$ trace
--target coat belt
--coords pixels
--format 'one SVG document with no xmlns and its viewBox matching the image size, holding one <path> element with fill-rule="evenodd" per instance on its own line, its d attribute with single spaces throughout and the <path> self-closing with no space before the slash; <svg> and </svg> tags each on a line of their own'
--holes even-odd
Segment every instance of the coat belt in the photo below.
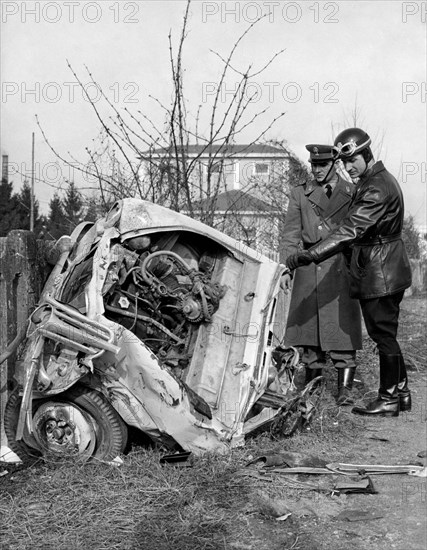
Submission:
<svg viewBox="0 0 427 550">
<path fill-rule="evenodd" d="M 306 250 L 307 250 L 319 243 L 320 241 L 315 242 L 317 243 L 310 243 L 304 242 L 303 245 L 303 249 Z"/>
<path fill-rule="evenodd" d="M 381 245 L 381 244 L 393 242 L 401 239 L 402 235 L 401 232 L 395 234 L 384 236 L 379 235 L 372 239 L 368 241 L 355 242 L 355 245 L 360 246 L 364 246 Z"/>
</svg>

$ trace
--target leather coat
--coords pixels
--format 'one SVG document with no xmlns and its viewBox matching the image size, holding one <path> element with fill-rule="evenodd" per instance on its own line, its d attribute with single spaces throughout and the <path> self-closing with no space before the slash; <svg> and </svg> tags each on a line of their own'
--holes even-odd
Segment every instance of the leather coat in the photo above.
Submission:
<svg viewBox="0 0 427 550">
<path fill-rule="evenodd" d="M 356 187 L 356 191 L 348 213 L 335 230 L 320 243 L 309 249 L 316 265 L 343 250 L 349 245 L 353 247 L 350 269 L 350 293 L 353 298 L 369 299 L 394 294 L 411 286 L 411 268 L 401 234 L 403 224 L 404 210 L 402 191 L 397 181 L 384 167 L 383 163 L 379 160 L 361 178 Z"/>
<path fill-rule="evenodd" d="M 350 298 L 349 291 L 349 280 L 346 263 L 342 254 L 338 254 L 317 266 L 313 264 L 297 268 L 294 273 L 290 306 L 285 337 L 285 346 L 317 346 L 323 350 L 348 351 L 362 348 L 360 309 L 358 301 Z M 287 213 L 281 239 L 281 243 L 286 257 L 297 252 L 302 248 L 306 249 L 325 238 L 336 228 L 348 212 L 355 186 L 340 177 L 329 200 L 320 184 L 314 181 L 305 186 L 298 186 L 292 189 Z"/>
</svg>

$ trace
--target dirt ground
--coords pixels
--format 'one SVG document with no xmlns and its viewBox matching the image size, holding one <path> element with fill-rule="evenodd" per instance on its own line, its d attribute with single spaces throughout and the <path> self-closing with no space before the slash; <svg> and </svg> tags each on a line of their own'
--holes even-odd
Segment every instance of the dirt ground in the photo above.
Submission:
<svg viewBox="0 0 427 550">
<path fill-rule="evenodd" d="M 286 546 L 273 546 L 271 539 L 264 548 L 290 548 L 304 550 L 367 550 L 383 550 L 392 548 L 398 550 L 421 550 L 427 548 L 426 523 L 426 478 L 397 474 L 370 476 L 377 494 L 354 494 L 331 496 L 315 492 L 295 493 L 285 485 L 282 491 L 272 488 L 262 489 L 263 497 L 270 500 L 270 506 L 281 514 L 292 513 L 282 526 L 276 527 L 275 531 L 286 529 L 288 540 Z M 426 403 L 425 399 L 426 375 L 416 373 L 411 378 L 415 404 L 413 411 L 392 419 L 366 419 L 348 422 L 349 428 L 344 448 L 342 448 L 343 436 L 339 436 L 336 447 L 333 436 L 328 435 L 327 449 L 319 453 L 319 445 L 315 445 L 315 455 L 321 458 L 339 460 L 344 463 L 361 464 L 425 464 L 425 460 L 417 456 L 426 446 Z M 345 511 L 372 512 L 376 519 L 350 521 L 337 519 L 338 514 Z M 325 486 L 324 480 L 314 481 L 315 476 L 301 476 L 297 477 L 305 482 L 317 483 L 320 487 Z M 333 481 L 328 478 L 329 486 Z"/>
<path fill-rule="evenodd" d="M 377 494 L 344 494 L 332 496 L 316 492 L 301 492 L 293 490 L 276 475 L 271 488 L 261 488 L 261 499 L 273 509 L 271 515 L 292 513 L 287 519 L 272 531 L 267 529 L 270 534 L 286 531 L 287 539 L 283 546 L 281 540 L 266 542 L 265 549 L 322 550 L 390 550 L 424 550 L 427 546 L 426 517 L 426 478 L 400 474 L 370 475 Z M 413 403 L 412 411 L 403 413 L 397 418 L 370 418 L 352 415 L 348 409 L 327 409 L 327 405 L 311 429 L 314 437 L 310 446 L 309 432 L 293 438 L 286 450 L 304 451 L 328 462 L 339 462 L 355 464 L 379 464 L 426 465 L 427 429 L 426 389 L 427 385 L 426 339 L 427 303 L 425 298 L 410 297 L 403 300 L 399 340 L 407 360 Z M 365 350 L 359 354 L 359 365 L 356 384 L 358 396 L 365 399 L 375 395 L 378 382 L 378 369 L 376 359 L 372 352 L 372 343 L 365 335 Z M 370 512 L 373 519 L 351 521 L 336 518 L 344 511 Z M 332 479 L 325 480 L 325 476 L 297 476 L 302 480 L 330 488 Z M 327 376 L 327 389 L 334 393 L 335 376 L 332 371 Z M 281 491 L 276 483 L 281 483 Z M 322 415 L 325 421 L 322 427 Z"/>
<path fill-rule="evenodd" d="M 338 475 L 289 475 L 265 469 L 258 457 L 291 454 L 319 465 L 329 463 L 425 465 L 426 433 L 427 342 L 426 337 L 427 297 L 408 297 L 403 301 L 399 338 L 407 361 L 413 400 L 413 410 L 396 418 L 367 418 L 351 414 L 350 409 L 337 407 L 335 403 L 336 375 L 331 365 L 325 370 L 326 386 L 317 415 L 309 428 L 288 439 L 274 439 L 268 433 L 248 440 L 244 448 L 234 450 L 225 456 L 205 456 L 196 458 L 183 468 L 159 465 L 162 450 L 135 448 L 124 459 L 120 468 L 95 464 L 84 465 L 39 463 L 29 468 L 0 465 L 0 471 L 6 472 L 0 479 L 0 549 L 5 550 L 77 550 L 88 547 L 94 550 L 365 550 L 423 550 L 427 547 L 426 520 L 426 478 L 402 474 L 370 475 L 376 494 L 334 494 L 334 484 L 345 476 Z M 378 361 L 371 340 L 365 335 L 363 351 L 358 354 L 359 364 L 356 380 L 356 396 L 359 400 L 374 397 L 378 386 Z M 345 512 L 353 521 L 342 518 Z"/>
</svg>

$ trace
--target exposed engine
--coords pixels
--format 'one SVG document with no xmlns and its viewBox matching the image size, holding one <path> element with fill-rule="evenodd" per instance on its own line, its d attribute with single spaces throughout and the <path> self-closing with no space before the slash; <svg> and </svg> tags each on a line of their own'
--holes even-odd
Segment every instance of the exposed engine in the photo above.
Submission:
<svg viewBox="0 0 427 550">
<path fill-rule="evenodd" d="M 184 369 L 188 366 L 200 324 L 210 322 L 212 315 L 218 308 L 220 300 L 225 295 L 225 287 L 211 281 L 216 261 L 216 255 L 208 252 L 198 253 L 193 247 L 176 241 L 170 249 L 160 248 L 159 244 L 152 246 L 149 237 L 138 237 L 127 243 L 126 247 L 120 244 L 115 244 L 112 251 L 115 261 L 109 266 L 109 273 L 103 289 L 105 310 L 108 318 L 121 324 L 131 331 L 151 349 L 161 361 L 170 367 Z"/>
<path fill-rule="evenodd" d="M 300 403 L 309 411 L 310 402 L 286 393 L 293 388 L 292 369 L 298 360 L 297 351 L 279 348 L 286 319 L 286 299 L 279 286 L 282 267 L 195 220 L 146 201 L 126 198 L 115 205 L 107 216 L 93 225 L 83 223 L 58 249 L 60 256 L 45 286 L 39 306 L 31 315 L 24 349 L 17 367 L 16 379 L 20 388 L 8 400 L 5 425 L 8 441 L 13 442 L 17 454 L 70 454 L 112 461 L 125 450 L 128 426 L 139 429 L 155 440 L 199 454 L 208 451 L 228 452 L 234 446 L 241 445 L 246 435 L 271 426 L 275 418 L 283 418 L 285 423 L 279 425 L 281 433 L 300 422 Z"/>
</svg>

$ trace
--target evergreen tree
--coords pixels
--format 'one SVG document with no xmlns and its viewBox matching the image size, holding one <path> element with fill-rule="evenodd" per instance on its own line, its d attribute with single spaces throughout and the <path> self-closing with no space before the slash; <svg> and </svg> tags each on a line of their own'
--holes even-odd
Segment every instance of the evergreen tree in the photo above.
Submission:
<svg viewBox="0 0 427 550">
<path fill-rule="evenodd" d="M 10 230 L 21 229 L 30 230 L 31 204 L 31 187 L 28 181 L 25 181 L 21 190 L 19 193 L 13 193 L 13 183 L 3 179 L 0 185 L 0 237 L 6 236 Z M 43 232 L 43 227 L 47 221 L 44 216 L 39 216 L 39 204 L 37 200 L 34 200 L 34 231 L 37 235 Z"/>
<path fill-rule="evenodd" d="M 66 226 L 66 231 L 69 235 L 77 225 L 82 221 L 84 216 L 82 195 L 73 182 L 68 182 L 68 186 L 65 192 L 65 196 L 62 202 L 62 206 L 65 218 Z"/>
<path fill-rule="evenodd" d="M 85 203 L 85 213 L 84 221 L 89 221 L 94 222 L 106 215 L 116 200 L 112 199 L 108 202 L 103 201 L 100 197 L 91 196 L 86 198 Z"/>
<path fill-rule="evenodd" d="M 62 201 L 58 193 L 55 193 L 50 201 L 49 206 L 49 211 L 47 227 L 47 234 L 48 238 L 58 239 L 61 236 L 67 233 L 65 216 L 63 208 Z"/>
<path fill-rule="evenodd" d="M 17 229 L 19 226 L 19 219 L 17 215 L 18 203 L 18 199 L 17 195 L 13 193 L 13 183 L 2 179 L 0 186 L 0 237 L 6 236 L 9 231 L 13 229 Z"/>
<path fill-rule="evenodd" d="M 21 191 L 18 195 L 17 213 L 16 213 L 19 220 L 19 225 L 18 229 L 23 229 L 30 230 L 31 204 L 31 187 L 29 182 L 25 180 Z M 34 229 L 36 233 L 41 227 L 39 215 L 39 206 L 38 201 L 34 198 Z"/>
</svg>

